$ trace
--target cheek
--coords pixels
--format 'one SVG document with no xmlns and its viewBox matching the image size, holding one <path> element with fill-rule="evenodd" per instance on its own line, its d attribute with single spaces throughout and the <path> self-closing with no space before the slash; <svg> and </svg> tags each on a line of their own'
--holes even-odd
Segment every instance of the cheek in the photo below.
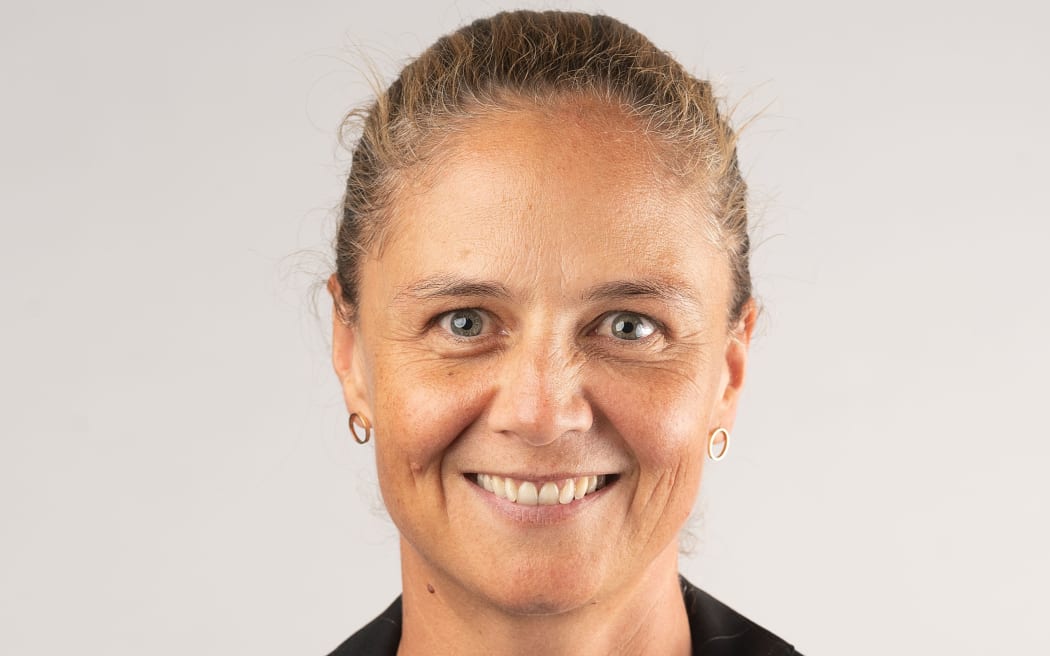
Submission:
<svg viewBox="0 0 1050 656">
<path fill-rule="evenodd" d="M 451 446 L 477 416 L 479 407 L 484 403 L 484 381 L 490 378 L 480 368 L 444 365 L 428 361 L 386 359 L 391 364 L 377 372 L 375 383 L 375 406 L 377 433 L 377 461 L 383 473 L 411 476 L 415 478 L 440 475 L 441 462 Z"/>
<path fill-rule="evenodd" d="M 706 432 L 712 405 L 711 401 L 713 386 L 707 383 L 708 376 L 694 377 L 667 370 L 659 371 L 651 369 L 629 377 L 607 375 L 594 392 L 611 427 L 637 462 L 637 469 L 628 484 L 634 486 L 631 507 L 633 540 L 640 545 L 655 545 L 660 548 L 677 533 L 691 512 L 700 484 L 706 450 Z"/>
<path fill-rule="evenodd" d="M 447 463 L 458 439 L 468 428 L 484 404 L 484 385 L 480 382 L 488 379 L 479 372 L 415 361 L 389 359 L 384 360 L 394 364 L 379 373 L 375 379 L 376 445 L 376 462 L 381 493 L 390 516 L 402 534 L 414 545 L 424 545 L 447 529 L 447 510 L 444 506 L 446 485 L 443 466 Z"/>
<path fill-rule="evenodd" d="M 622 437 L 627 448 L 635 455 L 644 474 L 646 470 L 658 472 L 676 468 L 686 460 L 693 460 L 705 433 L 711 404 L 710 388 L 704 379 L 699 379 L 671 370 L 646 370 L 624 375 L 605 375 L 595 387 L 595 400 L 610 423 L 613 431 Z"/>
</svg>

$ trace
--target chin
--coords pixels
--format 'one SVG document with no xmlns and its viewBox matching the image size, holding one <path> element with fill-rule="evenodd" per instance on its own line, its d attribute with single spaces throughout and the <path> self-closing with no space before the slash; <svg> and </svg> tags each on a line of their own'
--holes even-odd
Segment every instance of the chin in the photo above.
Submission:
<svg viewBox="0 0 1050 656">
<path fill-rule="evenodd" d="M 586 605 L 591 601 L 589 597 L 570 595 L 547 590 L 542 592 L 518 591 L 494 600 L 496 605 L 507 614 L 527 616 L 542 616 L 564 614 Z"/>
<path fill-rule="evenodd" d="M 595 602 L 600 590 L 600 576 L 593 572 L 582 575 L 579 569 L 561 566 L 537 571 L 533 569 L 503 578 L 498 589 L 485 591 L 493 604 L 507 613 L 517 615 L 550 615 L 566 613 Z"/>
</svg>

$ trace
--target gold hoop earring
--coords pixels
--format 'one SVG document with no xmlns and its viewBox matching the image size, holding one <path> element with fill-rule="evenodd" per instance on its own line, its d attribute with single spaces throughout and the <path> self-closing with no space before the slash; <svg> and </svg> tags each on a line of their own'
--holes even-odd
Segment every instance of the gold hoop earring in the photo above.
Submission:
<svg viewBox="0 0 1050 656">
<path fill-rule="evenodd" d="M 724 428 L 720 427 L 713 432 L 712 432 L 708 439 L 707 450 L 710 459 L 714 461 L 720 461 L 725 457 L 729 449 L 730 437 L 729 431 Z M 714 452 L 714 442 L 719 433 L 724 434 L 724 440 L 722 450 L 716 455 Z"/>
<path fill-rule="evenodd" d="M 349 429 L 355 440 L 359 444 L 365 444 L 370 440 L 372 431 L 372 423 L 364 416 L 355 412 L 350 414 L 348 421 Z M 357 430 L 358 425 L 364 432 L 364 438 L 359 437 Z M 357 422 L 354 421 L 356 417 Z"/>
</svg>

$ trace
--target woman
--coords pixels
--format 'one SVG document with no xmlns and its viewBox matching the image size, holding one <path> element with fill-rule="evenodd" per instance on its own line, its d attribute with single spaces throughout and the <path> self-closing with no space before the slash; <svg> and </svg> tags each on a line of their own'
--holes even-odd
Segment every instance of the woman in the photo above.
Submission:
<svg viewBox="0 0 1050 656">
<path fill-rule="evenodd" d="M 756 312 L 750 291 L 745 191 L 735 157 L 734 133 L 720 116 L 709 83 L 695 79 L 635 30 L 607 17 L 555 12 L 513 12 L 478 21 L 440 40 L 409 66 L 366 113 L 354 153 L 337 240 L 337 270 L 327 285 L 335 303 L 333 358 L 357 441 L 374 440 L 381 493 L 400 534 L 403 594 L 385 613 L 341 645 L 333 654 L 793 654 L 791 646 L 727 608 L 677 575 L 678 534 L 695 503 L 705 458 L 720 459 L 727 452 Z"/>
</svg>

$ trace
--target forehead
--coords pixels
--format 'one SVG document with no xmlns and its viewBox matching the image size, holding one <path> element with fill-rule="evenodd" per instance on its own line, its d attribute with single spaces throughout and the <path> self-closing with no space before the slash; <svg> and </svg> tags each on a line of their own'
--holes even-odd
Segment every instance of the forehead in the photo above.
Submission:
<svg viewBox="0 0 1050 656">
<path fill-rule="evenodd" d="M 487 277 L 505 275 L 530 278 L 532 284 L 591 282 L 619 269 L 621 276 L 646 273 L 688 278 L 695 284 L 720 277 L 722 254 L 704 239 L 703 216 L 695 187 L 669 174 L 656 158 L 653 145 L 633 120 L 608 105 L 581 103 L 489 113 L 471 120 L 455 133 L 439 156 L 399 191 L 380 260 L 395 262 L 405 275 L 432 273 L 435 269 L 454 267 L 457 273 Z"/>
</svg>

